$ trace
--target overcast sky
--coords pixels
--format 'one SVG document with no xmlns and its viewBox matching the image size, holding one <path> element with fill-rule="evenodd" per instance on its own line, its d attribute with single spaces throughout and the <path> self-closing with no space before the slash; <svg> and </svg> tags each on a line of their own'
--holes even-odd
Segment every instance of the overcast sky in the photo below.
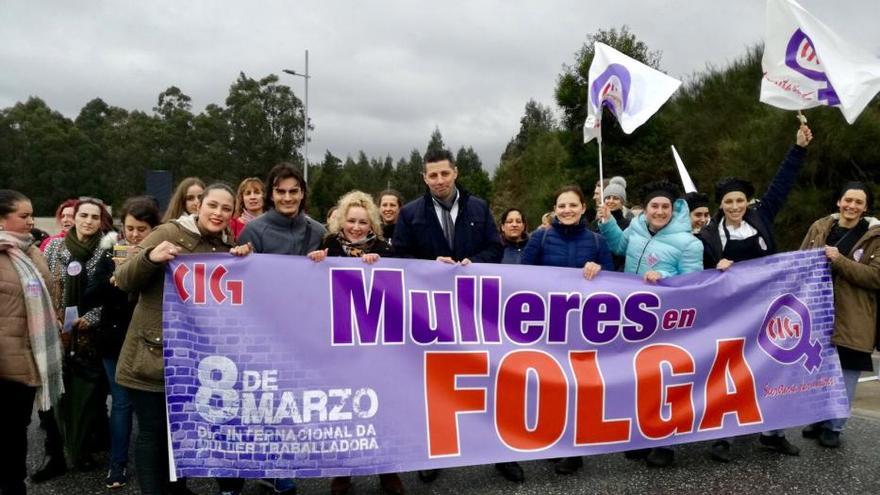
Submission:
<svg viewBox="0 0 880 495">
<path fill-rule="evenodd" d="M 196 113 L 209 103 L 223 104 L 229 87 L 240 71 L 257 79 L 275 72 L 303 98 L 303 79 L 281 74 L 282 68 L 304 71 L 304 49 L 310 50 L 310 113 L 314 127 L 309 159 L 319 161 L 327 149 L 342 157 L 363 150 L 370 156 L 407 156 L 413 147 L 423 151 L 432 130 L 438 125 L 449 147 L 474 146 L 489 170 L 494 169 L 507 142 L 517 132 L 524 105 L 530 98 L 554 107 L 553 88 L 563 64 L 574 62 L 574 54 L 589 33 L 625 24 L 652 49 L 662 51 L 662 68 L 674 77 L 685 79 L 709 65 L 723 66 L 763 37 L 765 0 L 717 0 L 429 1 L 180 1 L 0 1 L 0 106 L 5 108 L 34 94 L 72 119 L 91 98 L 100 97 L 113 106 L 150 111 L 161 91 L 174 84 L 192 97 Z M 880 0 L 804 0 L 800 3 L 846 39 L 880 55 Z"/>
</svg>

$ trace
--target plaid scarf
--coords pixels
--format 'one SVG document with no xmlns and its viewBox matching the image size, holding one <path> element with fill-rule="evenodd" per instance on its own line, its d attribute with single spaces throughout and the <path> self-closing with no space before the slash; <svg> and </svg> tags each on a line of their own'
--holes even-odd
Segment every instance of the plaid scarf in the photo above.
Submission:
<svg viewBox="0 0 880 495">
<path fill-rule="evenodd" d="M 32 353 L 39 373 L 41 384 L 37 392 L 39 410 L 47 410 L 56 403 L 64 391 L 62 376 L 62 353 L 56 316 L 52 305 L 52 301 L 43 279 L 38 270 L 26 253 L 32 241 L 32 236 L 0 231 L 0 250 L 9 256 L 18 275 L 24 293 L 28 330 Z"/>
</svg>

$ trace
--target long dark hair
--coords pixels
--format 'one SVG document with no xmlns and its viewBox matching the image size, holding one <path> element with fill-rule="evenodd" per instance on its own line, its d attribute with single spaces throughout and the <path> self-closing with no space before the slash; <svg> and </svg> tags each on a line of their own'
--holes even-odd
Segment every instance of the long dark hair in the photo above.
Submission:
<svg viewBox="0 0 880 495">
<path fill-rule="evenodd" d="M 205 190 L 205 185 L 203 181 L 196 177 L 187 177 L 180 182 L 170 200 L 166 211 L 162 219 L 162 223 L 179 218 L 182 214 L 186 212 L 186 193 L 189 188 L 194 185 L 198 185 Z"/>
</svg>

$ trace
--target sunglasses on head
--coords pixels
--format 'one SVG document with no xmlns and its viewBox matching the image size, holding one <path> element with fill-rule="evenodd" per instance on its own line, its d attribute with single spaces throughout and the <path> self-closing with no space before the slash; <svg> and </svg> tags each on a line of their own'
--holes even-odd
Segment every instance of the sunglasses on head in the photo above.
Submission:
<svg viewBox="0 0 880 495">
<path fill-rule="evenodd" d="M 85 196 L 78 197 L 78 201 L 83 202 L 93 202 L 98 204 L 102 206 L 105 206 L 105 204 L 102 200 L 98 198 Z"/>
</svg>

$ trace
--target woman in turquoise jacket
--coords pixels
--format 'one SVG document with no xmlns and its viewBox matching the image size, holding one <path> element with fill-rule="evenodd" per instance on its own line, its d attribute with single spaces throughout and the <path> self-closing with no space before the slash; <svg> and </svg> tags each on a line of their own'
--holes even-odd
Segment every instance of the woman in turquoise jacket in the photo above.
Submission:
<svg viewBox="0 0 880 495">
<path fill-rule="evenodd" d="M 624 272 L 642 275 L 647 283 L 655 283 L 662 278 L 703 270 L 703 244 L 692 232 L 688 205 L 684 199 L 679 199 L 679 189 L 674 183 L 663 180 L 650 183 L 645 186 L 643 196 L 646 206 L 644 212 L 634 219 L 626 230 L 622 231 L 609 215 L 607 208 L 602 208 L 599 212 L 601 233 L 606 239 L 611 251 L 618 255 L 626 255 Z M 638 459 L 644 457 L 650 466 L 669 466 L 674 461 L 674 450 L 663 447 L 626 452 L 627 458 Z"/>
<path fill-rule="evenodd" d="M 662 180 L 647 184 L 644 189 L 645 211 L 633 220 L 628 228 L 622 231 L 615 221 L 605 221 L 609 216 L 606 207 L 600 210 L 600 232 L 605 238 L 611 251 L 626 258 L 624 271 L 644 276 L 646 281 L 654 283 L 663 278 L 703 270 L 703 245 L 692 233 L 687 203 L 679 197 L 678 186 L 668 181 Z"/>
</svg>

